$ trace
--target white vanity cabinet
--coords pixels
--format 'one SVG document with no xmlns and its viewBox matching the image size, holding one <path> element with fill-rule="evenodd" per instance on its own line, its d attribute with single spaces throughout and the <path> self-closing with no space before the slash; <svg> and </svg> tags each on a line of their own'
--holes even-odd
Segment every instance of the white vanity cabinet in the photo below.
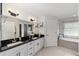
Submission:
<svg viewBox="0 0 79 59">
<path fill-rule="evenodd" d="M 39 50 L 43 48 L 44 44 L 44 40 L 43 42 L 44 38 L 39 38 L 39 39 L 29 42 L 25 44 L 23 44 L 19 46 L 12 48 L 2 52 L 0 52 L 0 56 L 32 56 L 36 54 Z"/>
<path fill-rule="evenodd" d="M 27 44 L 23 44 L 23 45 L 16 47 L 15 48 L 17 53 L 16 56 L 27 56 L 28 53 L 27 48 Z"/>
<path fill-rule="evenodd" d="M 44 47 L 44 38 L 40 38 L 34 41 L 34 55 L 41 49 Z"/>
<path fill-rule="evenodd" d="M 40 49 L 40 39 L 38 39 L 34 41 L 34 54 L 36 54 Z"/>
<path fill-rule="evenodd" d="M 28 44 L 28 56 L 33 56 L 34 54 L 34 41 L 30 42 Z"/>
<path fill-rule="evenodd" d="M 27 44 L 24 44 L 22 45 L 17 48 L 18 50 L 19 56 L 27 56 L 28 54 L 27 48 L 28 50 Z"/>
<path fill-rule="evenodd" d="M 42 38 L 44 37 L 40 38 L 40 49 L 44 47 L 44 38 Z"/>
</svg>

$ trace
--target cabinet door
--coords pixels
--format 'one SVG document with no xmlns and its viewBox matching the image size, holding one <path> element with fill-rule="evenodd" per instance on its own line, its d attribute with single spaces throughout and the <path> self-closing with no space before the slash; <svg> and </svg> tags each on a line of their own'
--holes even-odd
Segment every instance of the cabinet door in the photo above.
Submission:
<svg viewBox="0 0 79 59">
<path fill-rule="evenodd" d="M 40 41 L 40 45 L 41 47 L 39 48 L 43 48 L 44 46 L 44 38 L 41 38 Z"/>
<path fill-rule="evenodd" d="M 34 45 L 34 54 L 36 54 L 38 49 L 37 44 L 37 40 L 33 41 L 35 42 Z"/>
<path fill-rule="evenodd" d="M 42 48 L 43 44 L 42 38 L 40 38 L 40 50 Z"/>
<path fill-rule="evenodd" d="M 0 56 L 17 56 L 17 52 L 18 53 L 14 47 L 13 49 L 11 49 L 4 51 L 0 53 Z"/>
<path fill-rule="evenodd" d="M 29 42 L 28 45 L 28 56 L 33 56 L 34 54 L 34 42 L 32 41 L 33 42 Z"/>
<path fill-rule="evenodd" d="M 20 55 L 21 56 L 27 56 L 28 53 L 27 48 L 27 44 L 25 44 L 21 46 Z"/>
<path fill-rule="evenodd" d="M 0 52 L 0 56 L 5 56 L 5 52 Z"/>
<path fill-rule="evenodd" d="M 38 52 L 41 48 L 41 41 L 40 43 L 41 39 L 38 39 L 38 44 L 37 42 L 38 50 Z"/>
<path fill-rule="evenodd" d="M 34 45 L 34 53 L 36 54 L 40 49 L 40 39 L 33 41 L 35 42 Z"/>
</svg>

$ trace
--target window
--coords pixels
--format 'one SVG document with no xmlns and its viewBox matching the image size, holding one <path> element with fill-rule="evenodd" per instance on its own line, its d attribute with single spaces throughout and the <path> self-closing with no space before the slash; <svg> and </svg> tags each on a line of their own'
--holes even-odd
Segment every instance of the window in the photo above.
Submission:
<svg viewBox="0 0 79 59">
<path fill-rule="evenodd" d="M 79 36 L 79 22 L 71 22 L 69 23 L 64 23 L 64 35 L 67 36 L 72 37 L 72 36 L 76 37 Z"/>
</svg>

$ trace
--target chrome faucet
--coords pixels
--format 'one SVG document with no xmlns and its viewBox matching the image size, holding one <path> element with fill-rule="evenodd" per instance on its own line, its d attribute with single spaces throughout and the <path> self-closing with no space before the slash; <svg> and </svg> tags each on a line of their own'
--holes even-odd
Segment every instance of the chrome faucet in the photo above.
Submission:
<svg viewBox="0 0 79 59">
<path fill-rule="evenodd" d="M 12 43 L 16 42 L 16 32 L 14 32 L 14 40 L 13 38 Z"/>
</svg>

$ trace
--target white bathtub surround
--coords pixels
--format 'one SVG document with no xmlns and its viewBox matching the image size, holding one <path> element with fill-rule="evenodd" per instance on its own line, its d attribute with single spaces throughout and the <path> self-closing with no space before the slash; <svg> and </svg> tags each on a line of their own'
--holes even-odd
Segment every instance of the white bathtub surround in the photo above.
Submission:
<svg viewBox="0 0 79 59">
<path fill-rule="evenodd" d="M 39 51 L 36 55 L 37 56 L 75 56 L 76 53 L 78 53 L 73 50 L 61 47 L 47 47 L 49 48 L 45 48 Z"/>
<path fill-rule="evenodd" d="M 68 48 L 74 50 L 78 52 L 78 46 L 79 40 L 77 39 L 65 38 L 61 38 L 58 40 L 59 44 L 58 45 L 62 47 Z"/>
<path fill-rule="evenodd" d="M 59 39 L 64 40 L 74 42 L 78 43 L 79 41 L 79 39 L 75 39 L 69 38 L 63 38 L 63 37 Z"/>
</svg>

